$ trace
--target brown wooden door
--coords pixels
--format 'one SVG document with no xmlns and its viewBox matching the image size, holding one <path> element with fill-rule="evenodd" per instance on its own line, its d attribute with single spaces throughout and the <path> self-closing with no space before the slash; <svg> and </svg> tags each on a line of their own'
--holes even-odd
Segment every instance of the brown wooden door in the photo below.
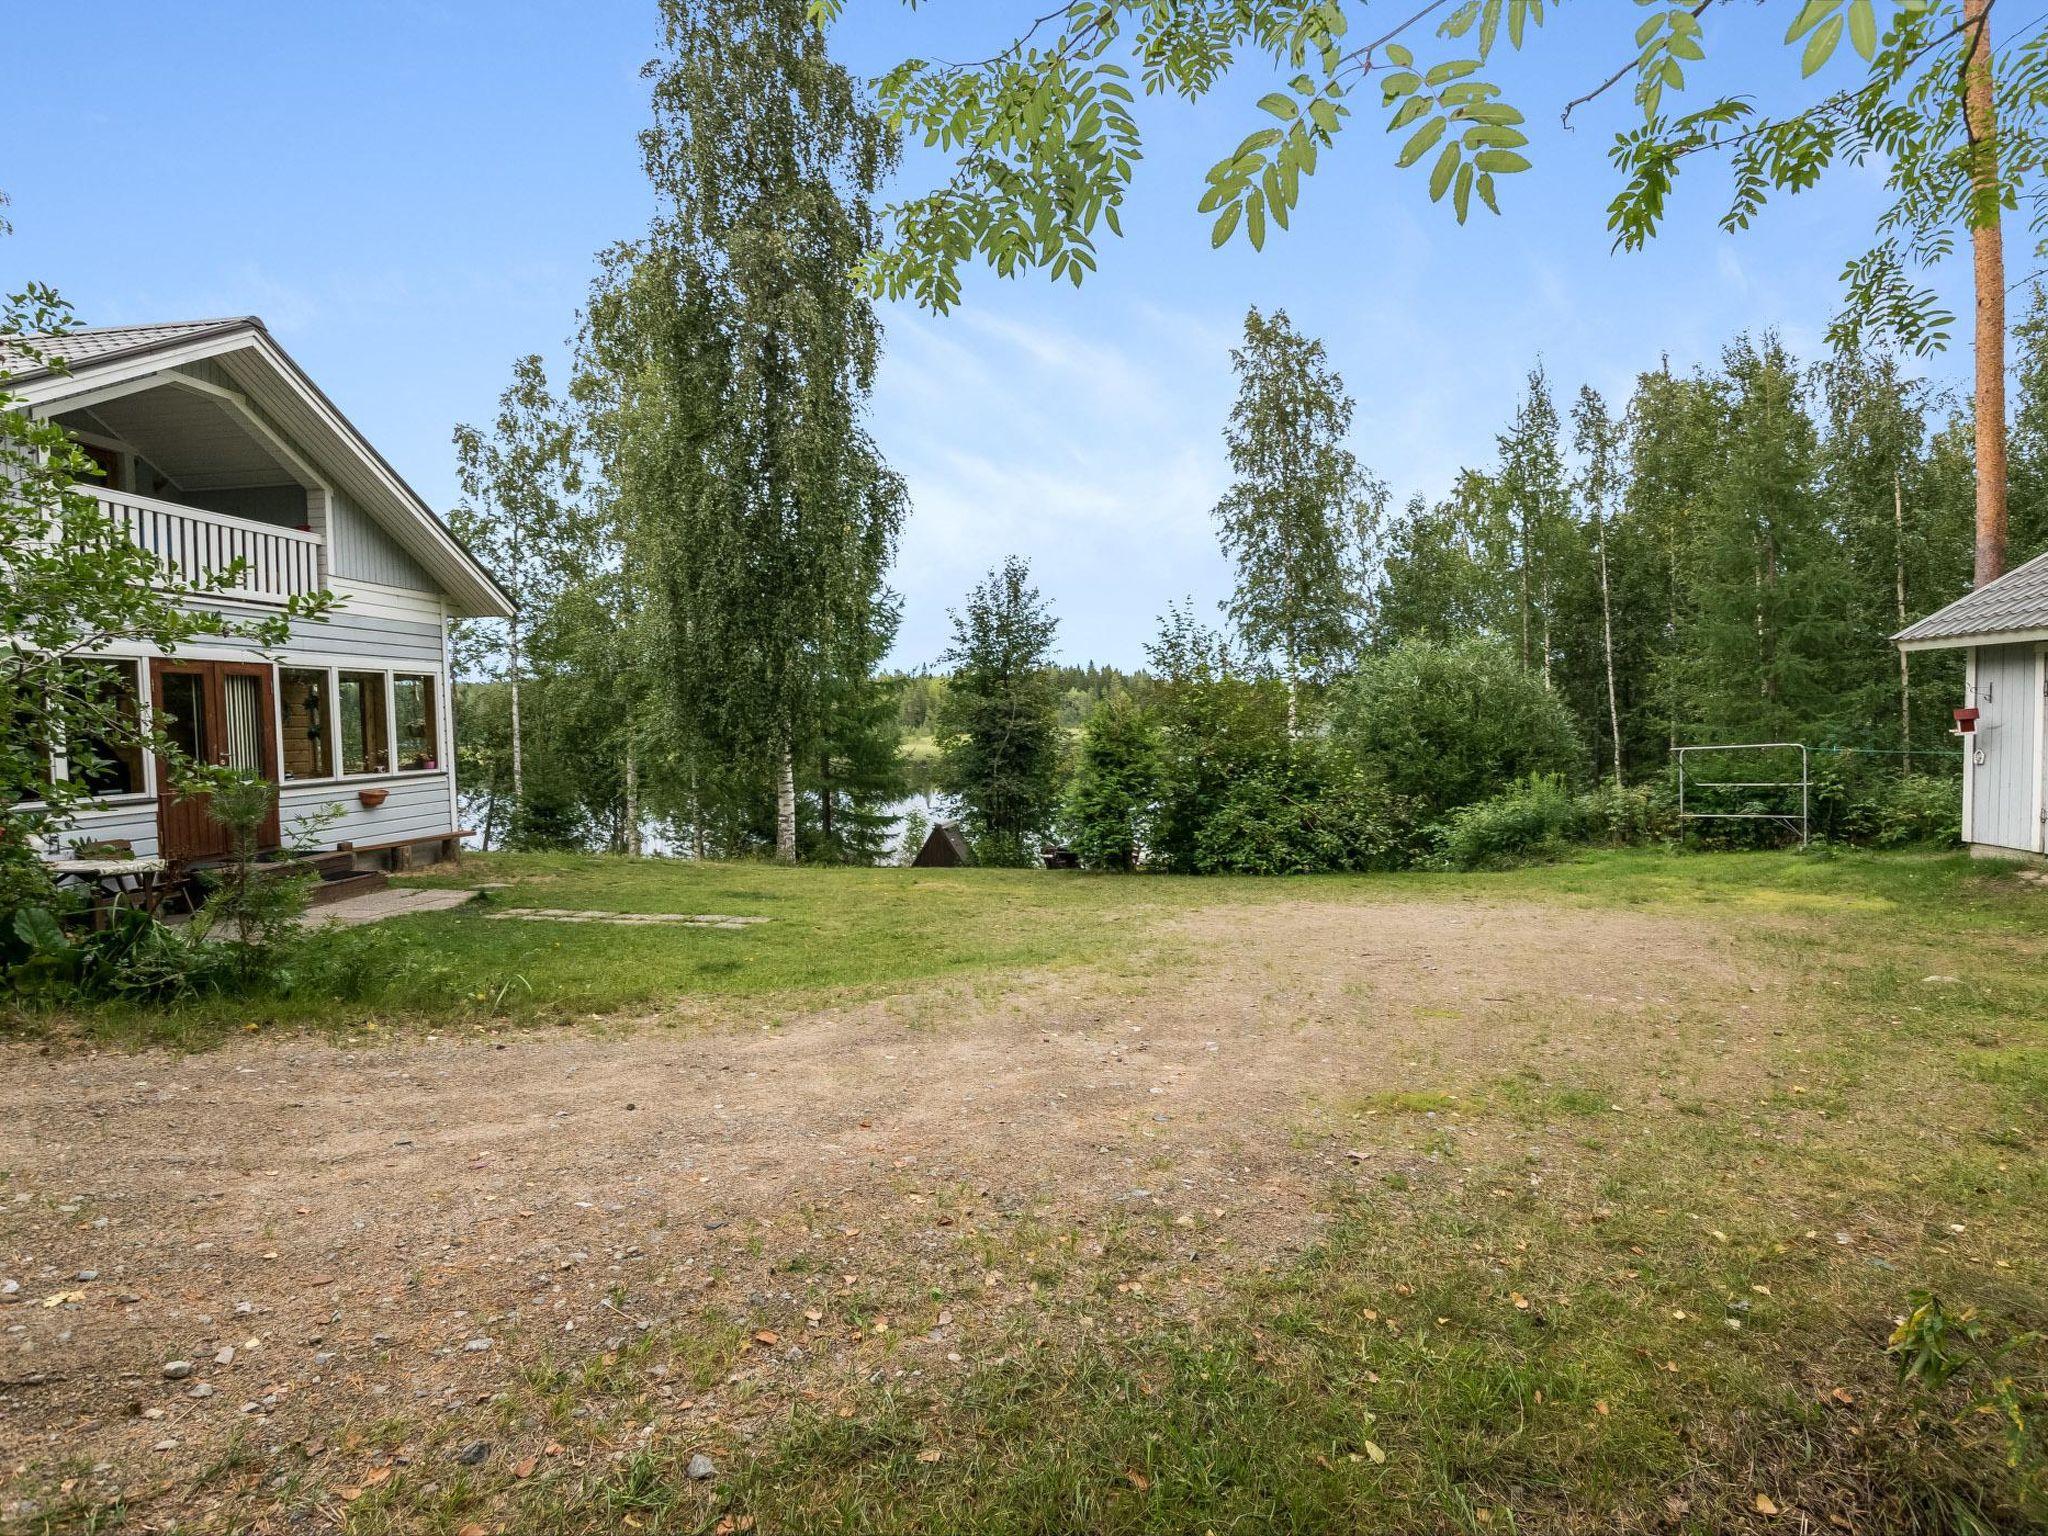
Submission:
<svg viewBox="0 0 2048 1536">
<path fill-rule="evenodd" d="M 160 660 L 152 666 L 152 700 L 160 730 L 191 761 L 252 772 L 274 783 L 278 780 L 271 669 L 264 664 Z M 207 794 L 179 794 L 172 784 L 169 763 L 158 758 L 159 840 L 164 857 L 189 860 L 223 856 L 231 851 L 228 831 L 211 817 Z M 275 804 L 259 839 L 264 846 L 276 846 L 279 833 Z"/>
</svg>

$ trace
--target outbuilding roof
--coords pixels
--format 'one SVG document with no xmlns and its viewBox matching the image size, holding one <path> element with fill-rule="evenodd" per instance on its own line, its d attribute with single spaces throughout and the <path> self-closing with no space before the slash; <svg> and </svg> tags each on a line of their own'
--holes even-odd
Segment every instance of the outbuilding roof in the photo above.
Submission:
<svg viewBox="0 0 2048 1536">
<path fill-rule="evenodd" d="M 2003 643 L 2048 638 L 2048 554 L 2040 555 L 1899 632 L 1893 640 L 1904 649 L 1929 649 Z"/>
<path fill-rule="evenodd" d="M 23 338 L 35 351 L 62 364 L 61 370 L 31 357 L 20 343 L 0 345 L 0 371 L 7 371 L 6 392 L 45 415 L 63 412 L 67 399 L 146 378 L 161 370 L 209 358 L 249 400 L 336 475 L 339 485 L 433 576 L 452 600 L 457 616 L 502 617 L 514 611 L 512 601 L 495 579 L 275 340 L 259 317 L 240 316 L 193 321 L 101 327 Z"/>
</svg>

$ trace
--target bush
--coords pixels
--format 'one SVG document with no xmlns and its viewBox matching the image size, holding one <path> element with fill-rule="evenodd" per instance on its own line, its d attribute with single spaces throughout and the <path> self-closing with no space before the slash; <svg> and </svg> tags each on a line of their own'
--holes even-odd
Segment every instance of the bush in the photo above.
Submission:
<svg viewBox="0 0 2048 1536">
<path fill-rule="evenodd" d="M 1533 775 L 1580 776 L 1585 757 L 1567 706 L 1501 644 L 1469 638 L 1447 644 L 1411 639 L 1365 657 L 1354 675 L 1335 692 L 1332 713 L 1333 738 L 1397 796 L 1414 802 L 1430 820 L 1496 793 L 1502 786 Z"/>
<path fill-rule="evenodd" d="M 1407 864 L 1413 851 L 1413 812 L 1325 743 L 1298 740 L 1269 761 L 1232 778 L 1221 799 L 1195 827 L 1193 854 L 1187 866 L 1195 873 L 1274 875 L 1391 869 Z"/>
<path fill-rule="evenodd" d="M 1465 870 L 1498 866 L 1519 859 L 1555 852 L 1578 838 L 1585 823 L 1580 806 L 1558 775 L 1534 775 L 1522 784 L 1495 797 L 1460 808 L 1438 827 L 1438 861 L 1447 867 Z"/>
<path fill-rule="evenodd" d="M 1884 784 L 1877 798 L 1873 840 L 1878 847 L 1895 848 L 1920 845 L 1957 846 L 1961 843 L 1961 787 L 1955 778 L 1909 773 Z"/>
<path fill-rule="evenodd" d="M 1675 807 L 1659 789 L 1645 786 L 1623 787 L 1608 782 L 1574 798 L 1559 775 L 1537 775 L 1500 794 L 1457 810 L 1434 830 L 1436 865 L 1458 869 L 1497 867 L 1525 859 L 1554 855 L 1570 845 L 1637 846 L 1668 838 L 1676 830 Z"/>
<path fill-rule="evenodd" d="M 1084 726 L 1076 770 L 1064 797 L 1060 825 L 1063 838 L 1085 868 L 1127 871 L 1135 867 L 1143 855 L 1160 786 L 1160 741 L 1151 716 L 1120 691 L 1098 703 Z"/>
</svg>

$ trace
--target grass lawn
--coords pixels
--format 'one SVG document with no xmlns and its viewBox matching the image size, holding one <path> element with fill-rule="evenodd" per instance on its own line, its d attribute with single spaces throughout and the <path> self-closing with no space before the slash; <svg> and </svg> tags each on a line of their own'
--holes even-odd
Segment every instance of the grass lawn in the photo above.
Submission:
<svg viewBox="0 0 2048 1536">
<path fill-rule="evenodd" d="M 38 1410 L 0 1416 L 0 1490 L 11 1465 L 38 1500 L 24 1530 L 213 1528 L 302 1519 L 352 1532 L 1017 1532 L 2017 1530 L 2048 1520 L 2038 1413 L 2048 1354 L 2026 1337 L 2048 1314 L 2048 894 L 1962 857 L 1614 854 L 1503 874 L 1264 881 L 1117 879 L 987 871 L 803 870 L 520 856 L 466 860 L 461 878 L 507 883 L 487 905 L 393 924 L 355 1001 L 22 1021 L 59 1041 L 221 1045 L 210 1061 L 284 1072 L 337 1035 L 355 1072 L 411 1062 L 458 1108 L 471 1067 L 512 1081 L 506 1148 L 532 1146 L 552 1109 L 514 1126 L 524 1082 L 595 1073 L 636 1052 L 648 1086 L 580 1152 L 558 1134 L 502 1186 L 537 1221 L 603 1216 L 588 1169 L 625 1163 L 659 1185 L 662 1238 L 577 1237 L 609 1270 L 547 1269 L 515 1298 L 503 1226 L 442 1256 L 455 1297 L 433 1298 L 434 1268 L 379 1284 L 378 1338 L 343 1396 L 307 1384 L 293 1435 L 253 1426 L 184 1469 L 137 1449 L 156 1493 L 57 1492 L 71 1462 L 5 1444 Z M 1937 1390 L 1899 1385 L 1885 1342 L 1919 1288 L 1970 1314 L 1993 1361 Z M 406 1353 L 391 1309 L 454 1305 L 501 1335 L 502 1370 L 423 1401 L 421 1383 L 477 1362 Z M 742 931 L 500 920 L 506 907 L 765 915 Z M 481 1160 L 469 1141 L 407 1187 L 420 1224 Z M 654 1083 L 702 1054 L 715 1091 L 677 1088 L 673 1119 L 649 1121 Z M 2002 1379 L 2025 1428 L 1980 1401 Z M 139 1062 L 106 1068 L 109 1083 L 171 1070 Z M 743 1191 L 699 1214 L 700 1189 Z"/>
</svg>

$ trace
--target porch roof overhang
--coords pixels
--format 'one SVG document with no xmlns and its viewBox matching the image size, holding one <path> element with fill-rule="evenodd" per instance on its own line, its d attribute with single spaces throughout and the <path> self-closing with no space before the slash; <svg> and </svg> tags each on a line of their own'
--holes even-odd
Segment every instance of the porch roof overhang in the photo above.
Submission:
<svg viewBox="0 0 2048 1536">
<path fill-rule="evenodd" d="M 1904 651 L 1963 648 L 2048 640 L 2048 555 L 2043 553 L 1892 636 L 1894 642 Z"/>
<path fill-rule="evenodd" d="M 37 347 L 62 361 L 60 368 L 16 357 L 5 390 L 42 416 L 59 415 L 85 404 L 164 383 L 186 383 L 178 365 L 211 359 L 258 414 L 314 459 L 322 478 L 329 479 L 399 542 L 444 589 L 454 616 L 510 617 L 514 605 L 505 590 L 274 339 L 259 317 L 247 316 L 170 325 L 111 327 L 34 340 Z"/>
</svg>

